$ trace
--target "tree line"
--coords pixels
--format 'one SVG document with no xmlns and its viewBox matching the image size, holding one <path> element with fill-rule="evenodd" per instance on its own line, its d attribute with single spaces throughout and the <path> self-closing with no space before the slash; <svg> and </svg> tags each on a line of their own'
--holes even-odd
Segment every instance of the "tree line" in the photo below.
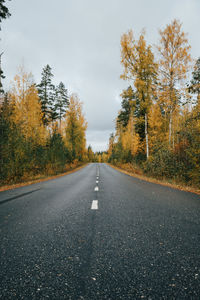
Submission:
<svg viewBox="0 0 200 300">
<path fill-rule="evenodd" d="M 87 124 L 82 109 L 82 104 L 76 94 L 69 95 L 68 91 L 63 82 L 61 82 L 56 86 L 53 82 L 53 75 L 51 67 L 47 64 L 42 70 L 40 83 L 36 84 L 31 73 L 27 73 L 22 66 L 19 70 L 7 92 L 4 91 L 2 81 L 5 77 L 0 62 L 0 184 L 9 183 L 21 181 L 32 178 L 55 174 L 63 172 L 67 169 L 76 166 L 81 163 L 89 161 L 98 161 L 98 156 L 93 153 L 91 146 L 86 149 L 86 134 Z M 0 0 L 0 23 L 11 15 L 5 4 L 5 0 Z"/>
<path fill-rule="evenodd" d="M 76 94 L 69 95 L 67 90 L 62 82 L 56 87 L 52 82 L 53 74 L 50 66 L 48 65 L 43 68 L 40 84 L 35 84 L 31 73 L 24 72 L 24 68 L 20 68 L 19 72 L 15 77 L 11 87 L 8 92 L 2 95 L 2 102 L 0 106 L 0 155 L 1 159 L 0 170 L 0 180 L 3 182 L 14 182 L 43 174 L 47 175 L 60 173 L 65 171 L 67 166 L 88 160 L 85 132 L 87 127 L 87 123 L 82 111 L 82 104 Z"/>
<path fill-rule="evenodd" d="M 196 60 L 194 64 L 190 53 L 190 46 L 188 42 L 187 36 L 182 29 L 182 25 L 179 21 L 175 19 L 168 25 L 164 29 L 159 31 L 160 40 L 154 51 L 151 46 L 146 43 L 144 30 L 140 35 L 138 40 L 135 39 L 132 30 L 122 35 L 121 40 L 121 63 L 123 68 L 122 79 L 128 81 L 128 87 L 121 94 L 122 99 L 121 108 L 116 119 L 116 128 L 115 133 L 112 133 L 109 140 L 108 161 L 115 164 L 132 164 L 136 169 L 139 168 L 144 172 L 154 177 L 172 179 L 179 182 L 196 185 L 200 186 L 200 58 Z"/>
</svg>

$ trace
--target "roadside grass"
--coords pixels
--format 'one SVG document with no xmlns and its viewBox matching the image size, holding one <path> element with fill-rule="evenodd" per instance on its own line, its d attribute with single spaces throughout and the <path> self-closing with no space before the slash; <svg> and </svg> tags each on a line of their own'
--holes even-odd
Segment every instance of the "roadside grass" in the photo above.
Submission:
<svg viewBox="0 0 200 300">
<path fill-rule="evenodd" d="M 185 185 L 182 183 L 176 182 L 175 180 L 171 179 L 158 179 L 148 176 L 142 172 L 142 171 L 137 165 L 133 165 L 129 163 L 123 164 L 119 164 L 115 165 L 108 163 L 108 165 L 117 170 L 123 173 L 136 178 L 153 183 L 165 186 L 167 186 L 180 190 L 188 192 L 191 192 L 200 195 L 200 189 L 197 187 L 193 186 L 189 186 Z"/>
<path fill-rule="evenodd" d="M 64 172 L 63 172 L 56 174 L 53 175 L 41 174 L 36 175 L 31 178 L 24 179 L 24 180 L 19 182 L 8 184 L 0 184 L 0 192 L 17 188 L 30 185 L 36 183 L 43 182 L 54 179 L 70 174 L 79 170 L 86 166 L 89 163 L 80 163 L 74 165 L 72 164 L 67 166 Z"/>
</svg>

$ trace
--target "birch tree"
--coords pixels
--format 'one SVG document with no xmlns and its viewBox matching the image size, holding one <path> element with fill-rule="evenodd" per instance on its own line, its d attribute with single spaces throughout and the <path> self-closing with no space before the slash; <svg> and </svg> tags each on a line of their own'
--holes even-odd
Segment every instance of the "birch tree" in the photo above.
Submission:
<svg viewBox="0 0 200 300">
<path fill-rule="evenodd" d="M 70 101 L 68 109 L 66 115 L 66 120 L 65 139 L 67 148 L 69 149 L 72 154 L 72 160 L 77 159 L 78 159 L 82 160 L 86 152 L 86 134 L 85 134 L 87 127 L 87 123 L 84 117 L 82 110 L 82 104 L 79 100 L 77 95 L 73 94 L 72 94 L 70 98 Z"/>
<path fill-rule="evenodd" d="M 151 46 L 148 46 L 146 42 L 144 37 L 144 33 L 141 33 L 138 41 L 135 40 L 132 31 L 130 31 L 123 35 L 121 39 L 121 62 L 123 66 L 124 71 L 120 78 L 127 80 L 132 80 L 134 84 L 136 90 L 136 94 L 139 101 L 140 111 L 140 116 L 143 120 L 144 126 L 144 133 L 146 144 L 146 156 L 148 160 L 149 154 L 148 129 L 148 116 L 149 110 L 151 106 L 155 88 L 154 84 L 156 79 L 157 73 L 157 65 L 154 60 L 154 56 L 151 49 Z"/>
<path fill-rule="evenodd" d="M 169 145 L 171 146 L 172 142 L 173 122 L 173 115 L 178 105 L 179 92 L 178 88 L 180 85 L 186 78 L 187 73 L 190 68 L 191 57 L 190 54 L 190 48 L 187 37 L 182 29 L 182 25 L 179 21 L 175 19 L 172 23 L 166 26 L 164 30 L 159 30 L 160 36 L 160 43 L 158 47 L 158 51 L 160 56 L 159 63 L 160 85 L 161 83 L 160 98 L 164 105 L 166 114 L 168 115 L 169 121 Z"/>
</svg>

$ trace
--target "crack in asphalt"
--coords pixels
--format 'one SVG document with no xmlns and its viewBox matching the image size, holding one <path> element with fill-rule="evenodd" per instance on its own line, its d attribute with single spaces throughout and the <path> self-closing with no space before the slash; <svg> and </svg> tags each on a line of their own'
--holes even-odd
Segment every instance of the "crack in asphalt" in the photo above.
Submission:
<svg viewBox="0 0 200 300">
<path fill-rule="evenodd" d="M 22 194 L 11 197 L 12 198 L 5 199 L 1 201 L 0 200 L 0 205 L 1 205 L 14 200 L 30 194 L 37 191 L 41 189 L 42 188 L 38 188 L 38 189 L 33 190 Z"/>
</svg>

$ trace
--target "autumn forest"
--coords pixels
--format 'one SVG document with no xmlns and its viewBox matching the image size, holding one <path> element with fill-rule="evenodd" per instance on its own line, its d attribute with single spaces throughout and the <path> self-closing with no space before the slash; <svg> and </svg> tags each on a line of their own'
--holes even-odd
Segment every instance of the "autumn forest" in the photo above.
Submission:
<svg viewBox="0 0 200 300">
<path fill-rule="evenodd" d="M 121 79 L 127 82 L 127 88 L 121 92 L 121 108 L 116 117 L 115 126 L 115 132 L 111 133 L 106 152 L 93 153 L 91 146 L 86 147 L 86 135 L 87 123 L 83 111 L 83 105 L 77 94 L 69 92 L 63 81 L 55 86 L 52 66 L 46 64 L 41 71 L 41 81 L 36 83 L 32 74 L 26 71 L 24 66 L 20 67 L 9 88 L 5 91 L 2 82 L 5 73 L 0 69 L 1 84 L 0 115 L 0 177 L 1 185 L 19 182 L 43 176 L 55 175 L 89 162 L 106 162 L 124 169 L 140 174 L 200 188 L 200 58 L 195 60 L 191 57 L 187 34 L 183 31 L 181 23 L 175 19 L 163 29 L 159 31 L 159 42 L 157 46 L 148 45 L 143 30 L 137 39 L 132 29 L 121 36 L 121 62 L 122 70 Z M 10 16 L 6 7 L 0 21 Z"/>
<path fill-rule="evenodd" d="M 163 29 L 159 31 L 160 39 L 160 43 L 154 49 L 145 41 L 145 32 L 142 32 L 137 41 L 135 38 L 132 30 L 122 36 L 121 41 L 121 63 L 123 68 L 122 79 L 127 81 L 127 89 L 122 91 L 121 96 L 122 98 L 121 109 L 116 119 L 116 132 L 110 135 L 108 155 L 110 162 L 137 173 L 143 173 L 157 178 L 179 183 L 200 186 L 200 58 L 194 61 L 191 56 L 187 36 L 182 29 L 182 25 L 179 21 L 175 20 Z"/>
</svg>

